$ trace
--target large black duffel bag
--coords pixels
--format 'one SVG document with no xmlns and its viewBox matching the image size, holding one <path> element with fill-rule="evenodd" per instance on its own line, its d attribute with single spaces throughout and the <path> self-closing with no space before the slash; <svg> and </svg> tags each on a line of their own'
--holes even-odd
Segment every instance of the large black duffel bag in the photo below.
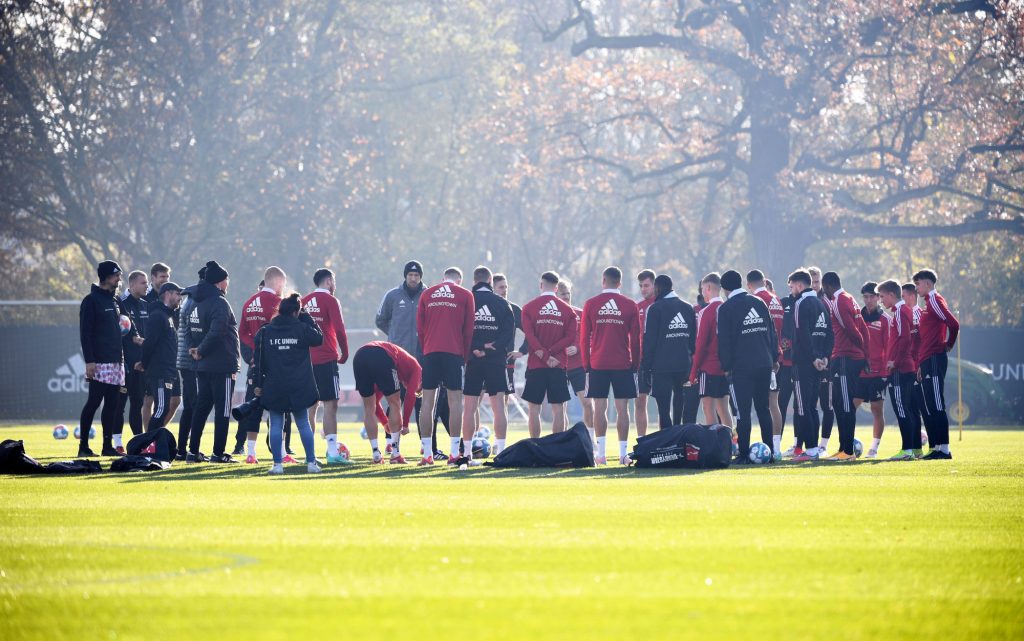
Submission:
<svg viewBox="0 0 1024 641">
<path fill-rule="evenodd" d="M 593 445 L 584 423 L 580 422 L 568 430 L 542 437 L 522 440 L 515 443 L 497 455 L 493 461 L 486 464 L 498 467 L 525 467 L 529 468 L 544 467 L 595 467 Z"/>
<path fill-rule="evenodd" d="M 732 457 L 733 430 L 726 426 L 720 425 L 705 426 L 696 424 L 688 424 L 661 429 L 638 439 L 632 457 L 637 467 L 711 469 L 728 467 Z"/>
<path fill-rule="evenodd" d="M 135 436 L 128 442 L 126 449 L 127 455 L 143 456 L 158 460 L 169 462 L 174 460 L 176 452 L 176 440 L 172 433 L 165 428 L 161 427 L 154 430 L 148 431 Z"/>
</svg>

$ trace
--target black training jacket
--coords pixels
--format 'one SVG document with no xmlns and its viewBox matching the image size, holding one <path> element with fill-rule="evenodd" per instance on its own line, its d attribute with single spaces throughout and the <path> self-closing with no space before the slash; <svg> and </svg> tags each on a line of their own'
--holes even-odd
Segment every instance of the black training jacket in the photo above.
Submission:
<svg viewBox="0 0 1024 641">
<path fill-rule="evenodd" d="M 119 363 L 123 361 L 123 351 L 119 320 L 121 313 L 120 306 L 113 293 L 103 289 L 96 285 L 92 285 L 90 293 L 84 297 L 80 306 L 80 339 L 84 360 L 88 363 Z"/>
<path fill-rule="evenodd" d="M 190 315 L 195 309 L 195 302 L 194 295 L 198 285 L 194 285 L 184 289 L 179 307 L 176 313 L 177 317 L 176 327 L 177 337 L 177 346 L 176 365 L 179 370 L 196 370 L 196 363 L 189 354 L 188 349 L 193 346 L 191 340 Z M 198 332 L 198 317 L 196 317 L 196 327 Z"/>
<path fill-rule="evenodd" d="M 147 377 L 151 380 L 176 377 L 177 353 L 177 333 L 173 322 L 174 312 L 161 301 L 151 303 L 145 329 L 145 341 L 142 347 L 142 354 L 141 361 Z"/>
<path fill-rule="evenodd" d="M 318 391 L 314 377 L 309 348 L 320 345 L 323 341 L 323 334 L 311 317 L 302 310 L 297 318 L 291 315 L 278 315 L 260 329 L 254 338 L 255 349 L 251 375 L 254 387 L 261 388 L 260 400 L 263 407 L 274 412 L 304 412 L 318 401 Z"/>
<path fill-rule="evenodd" d="M 647 310 L 642 345 L 641 371 L 645 372 L 662 373 L 690 373 L 692 356 L 695 350 L 697 328 L 696 315 L 692 305 L 681 299 L 673 292 L 669 292 L 655 301 Z"/>
<path fill-rule="evenodd" d="M 749 370 L 773 366 L 778 356 L 778 341 L 774 324 L 767 306 L 760 298 L 740 289 L 740 293 L 731 295 L 717 309 L 718 316 L 717 329 L 719 359 L 724 371 Z"/>
<path fill-rule="evenodd" d="M 129 317 L 135 330 L 122 338 L 124 356 L 127 370 L 131 370 L 137 362 L 142 361 L 143 347 L 134 343 L 135 334 L 144 338 L 146 337 L 145 328 L 148 317 L 149 302 L 141 298 L 137 299 L 126 291 L 121 297 L 119 302 L 123 314 Z"/>
<path fill-rule="evenodd" d="M 792 361 L 796 364 L 808 365 L 819 358 L 830 358 L 834 345 L 834 335 L 831 325 L 830 312 L 826 305 L 811 288 L 806 288 L 793 304 L 794 333 Z"/>
<path fill-rule="evenodd" d="M 215 373 L 236 373 L 239 369 L 239 339 L 237 322 L 230 305 L 221 290 L 212 284 L 203 281 L 197 286 L 195 313 L 189 317 L 196 316 L 198 323 L 198 344 L 196 333 L 192 328 L 193 342 L 202 357 L 197 363 L 196 371 Z"/>
<path fill-rule="evenodd" d="M 513 309 L 507 301 L 493 292 L 487 283 L 477 283 L 472 288 L 475 304 L 474 332 L 471 346 L 473 350 L 483 350 L 487 354 L 481 359 L 472 354 L 468 355 L 468 361 L 484 361 L 505 364 L 508 352 L 508 346 L 514 342 L 516 325 Z M 484 346 L 489 343 L 493 344 L 492 349 Z"/>
</svg>

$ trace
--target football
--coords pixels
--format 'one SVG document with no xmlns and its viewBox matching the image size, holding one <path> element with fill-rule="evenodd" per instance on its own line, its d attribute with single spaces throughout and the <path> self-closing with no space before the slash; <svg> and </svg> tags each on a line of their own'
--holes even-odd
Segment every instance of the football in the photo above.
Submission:
<svg viewBox="0 0 1024 641">
<path fill-rule="evenodd" d="M 61 440 L 67 439 L 69 434 L 68 430 L 65 425 L 61 424 L 55 426 L 53 430 L 53 435 L 54 439 Z"/>
<path fill-rule="evenodd" d="M 761 442 L 755 442 L 750 445 L 748 457 L 751 462 L 757 464 L 766 464 L 771 458 L 771 450 L 767 445 Z"/>
<path fill-rule="evenodd" d="M 119 318 L 119 324 L 121 335 L 124 336 L 130 333 L 132 324 L 128 316 L 122 314 Z"/>
<path fill-rule="evenodd" d="M 485 459 L 489 457 L 491 452 L 491 447 L 489 441 L 483 438 L 475 438 L 472 442 L 472 450 L 473 458 L 480 459 Z"/>
<path fill-rule="evenodd" d="M 858 439 L 854 439 L 853 444 L 854 453 L 859 459 L 863 454 L 863 446 L 862 442 Z"/>
<path fill-rule="evenodd" d="M 347 461 L 351 461 L 351 454 L 349 448 L 343 443 L 339 442 L 337 443 L 338 451 L 339 455 L 343 457 Z"/>
<path fill-rule="evenodd" d="M 368 438 L 367 430 L 366 430 L 365 426 L 361 429 L 360 434 L 360 436 L 363 440 L 367 440 Z"/>
<path fill-rule="evenodd" d="M 489 427 L 483 424 L 477 431 L 474 435 L 474 439 L 489 439 L 491 435 L 491 431 Z"/>
<path fill-rule="evenodd" d="M 74 438 L 80 440 L 81 436 L 81 430 L 80 426 L 76 426 L 74 430 Z M 89 437 L 90 439 L 95 438 L 95 428 L 90 428 Z"/>
</svg>

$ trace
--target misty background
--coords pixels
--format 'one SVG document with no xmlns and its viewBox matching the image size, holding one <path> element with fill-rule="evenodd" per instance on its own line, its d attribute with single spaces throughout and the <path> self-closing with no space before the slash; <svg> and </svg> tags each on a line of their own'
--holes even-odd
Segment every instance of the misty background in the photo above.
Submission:
<svg viewBox="0 0 1024 641">
<path fill-rule="evenodd" d="M 165 261 L 179 285 L 192 284 L 199 266 L 214 258 L 230 271 L 235 312 L 272 263 L 284 267 L 297 291 L 309 292 L 313 270 L 325 265 L 338 273 L 338 294 L 350 327 L 370 327 L 383 292 L 401 283 L 404 262 L 420 259 L 429 285 L 451 264 L 468 272 L 479 263 L 509 275 L 514 302 L 533 297 L 541 271 L 553 269 L 575 281 L 577 303 L 599 291 L 601 269 L 615 263 L 629 276 L 625 290 L 636 296 L 633 274 L 645 267 L 672 275 L 683 297 L 694 300 L 698 278 L 712 270 L 761 268 L 781 287 L 789 270 L 809 263 L 839 272 L 852 293 L 866 280 L 907 279 L 919 268 L 937 269 L 940 289 L 966 325 L 1020 326 L 1024 293 L 1020 280 L 1024 225 L 1024 13 L 1020 2 L 864 0 L 858 1 L 402 1 L 0 1 L 0 270 L 0 299 L 79 299 L 95 279 L 95 262 L 110 257 L 130 271 Z"/>
</svg>

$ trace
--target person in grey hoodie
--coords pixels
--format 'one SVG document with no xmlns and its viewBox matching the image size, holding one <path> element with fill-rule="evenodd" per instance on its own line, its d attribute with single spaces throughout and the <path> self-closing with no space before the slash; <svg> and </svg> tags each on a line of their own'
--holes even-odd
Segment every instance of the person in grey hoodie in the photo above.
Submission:
<svg viewBox="0 0 1024 641">
<path fill-rule="evenodd" d="M 402 284 L 388 291 L 384 296 L 377 312 L 375 321 L 377 328 L 384 332 L 389 342 L 396 344 L 415 357 L 422 365 L 422 351 L 419 344 L 416 322 L 416 313 L 419 299 L 425 288 L 422 282 L 423 270 L 421 263 L 414 259 L 405 264 L 403 275 L 405 279 Z M 415 415 L 418 423 L 422 398 L 416 398 Z M 404 400 L 406 391 L 403 387 L 400 397 Z M 387 442 L 390 447 L 390 434 Z"/>
</svg>

